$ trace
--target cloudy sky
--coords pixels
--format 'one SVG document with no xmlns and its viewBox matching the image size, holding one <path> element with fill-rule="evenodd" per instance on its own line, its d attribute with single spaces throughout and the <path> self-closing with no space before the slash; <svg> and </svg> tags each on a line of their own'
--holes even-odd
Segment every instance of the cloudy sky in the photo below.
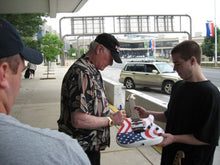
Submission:
<svg viewBox="0 0 220 165">
<path fill-rule="evenodd" d="M 206 29 L 205 24 L 207 20 L 215 22 L 215 19 L 218 27 L 220 28 L 220 0 L 88 0 L 88 1 L 81 9 L 81 10 L 76 13 L 67 13 L 57 14 L 57 17 L 52 19 L 48 19 L 48 25 L 52 25 L 53 29 L 59 31 L 59 19 L 65 16 L 82 16 L 115 15 L 136 15 L 169 14 L 182 14 L 180 15 L 186 14 L 191 16 L 192 20 L 192 24 L 193 36 L 195 32 L 201 32 L 204 36 L 206 33 Z"/>
</svg>

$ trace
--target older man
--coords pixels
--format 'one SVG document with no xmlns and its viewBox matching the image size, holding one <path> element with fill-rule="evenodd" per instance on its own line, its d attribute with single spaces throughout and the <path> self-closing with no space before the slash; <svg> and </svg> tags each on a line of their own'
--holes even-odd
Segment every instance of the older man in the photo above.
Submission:
<svg viewBox="0 0 220 165">
<path fill-rule="evenodd" d="M 10 23 L 5 20 L 0 18 L 0 133 L 1 131 L 0 140 L 0 165 L 37 165 L 41 164 L 50 165 L 68 165 L 72 164 L 79 165 L 79 164 L 84 165 L 90 164 L 89 160 L 76 140 L 71 139 L 70 137 L 57 131 L 54 131 L 47 129 L 34 128 L 30 126 L 21 123 L 17 120 L 9 115 L 12 107 L 18 95 L 21 83 L 21 74 L 25 67 L 24 63 L 24 59 L 30 61 L 31 63 L 38 64 L 42 63 L 43 58 L 41 53 L 32 49 L 25 47 L 22 40 L 14 27 Z"/>
<path fill-rule="evenodd" d="M 78 139 L 79 143 L 84 149 L 93 165 L 100 165 L 100 150 L 104 150 L 108 146 L 110 145 L 110 131 L 109 127 L 113 125 L 117 125 L 122 123 L 125 117 L 125 114 L 119 111 L 110 115 L 110 111 L 108 106 L 108 102 L 106 97 L 102 78 L 101 74 L 98 70 L 103 70 L 109 65 L 113 65 L 113 60 L 119 63 L 122 62 L 119 55 L 119 44 L 116 38 L 110 34 L 104 33 L 97 36 L 95 40 L 91 42 L 90 46 L 89 51 L 76 61 L 70 68 L 63 79 L 61 95 L 61 113 L 60 118 L 58 121 L 59 130 L 68 134 L 74 138 Z"/>
</svg>

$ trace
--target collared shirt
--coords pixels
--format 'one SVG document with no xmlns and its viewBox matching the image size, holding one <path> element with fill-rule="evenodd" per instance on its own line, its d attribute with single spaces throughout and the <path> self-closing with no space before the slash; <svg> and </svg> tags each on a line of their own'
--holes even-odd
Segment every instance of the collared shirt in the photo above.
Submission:
<svg viewBox="0 0 220 165">
<path fill-rule="evenodd" d="M 89 59 L 88 55 L 84 55 L 80 58 L 70 67 L 63 80 L 61 92 L 61 111 L 60 118 L 58 122 L 59 131 L 65 132 L 74 138 L 76 138 L 84 150 L 96 150 L 96 151 L 104 149 L 110 145 L 110 132 L 109 127 L 104 127 L 92 130 L 90 129 L 78 129 L 73 127 L 71 120 L 71 113 L 77 111 L 81 112 L 86 113 L 90 115 L 101 117 L 109 116 L 110 112 L 108 105 L 108 102 L 106 98 L 105 93 L 103 82 L 101 74 L 95 67 Z"/>
</svg>

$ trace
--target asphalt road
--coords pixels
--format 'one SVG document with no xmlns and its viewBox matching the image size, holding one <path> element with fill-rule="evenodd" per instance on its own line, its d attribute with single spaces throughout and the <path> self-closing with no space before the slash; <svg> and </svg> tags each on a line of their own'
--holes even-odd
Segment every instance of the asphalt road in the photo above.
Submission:
<svg viewBox="0 0 220 165">
<path fill-rule="evenodd" d="M 111 66 L 108 67 L 103 71 L 102 72 L 103 77 L 105 77 L 116 82 L 120 82 L 118 80 L 120 76 L 120 73 L 121 69 L 126 62 L 126 61 L 130 61 L 133 59 L 123 59 L 123 64 L 119 64 L 115 63 Z M 162 100 L 163 101 L 168 102 L 169 100 L 169 95 L 161 93 L 161 89 L 159 88 L 150 88 L 142 87 L 138 87 L 135 89 L 151 96 Z M 207 79 L 208 79 L 214 84 L 218 87 L 220 87 L 220 68 L 202 68 L 202 70 Z M 122 86 L 123 90 L 124 89 L 126 88 Z M 142 60 L 141 58 L 138 60 Z"/>
<path fill-rule="evenodd" d="M 220 68 L 202 68 L 202 70 L 206 78 L 208 79 L 214 84 L 218 87 L 220 88 Z"/>
</svg>

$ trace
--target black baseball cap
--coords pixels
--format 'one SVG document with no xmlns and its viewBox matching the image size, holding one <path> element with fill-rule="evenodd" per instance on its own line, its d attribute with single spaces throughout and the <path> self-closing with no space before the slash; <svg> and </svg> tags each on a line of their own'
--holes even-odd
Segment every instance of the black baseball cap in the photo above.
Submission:
<svg viewBox="0 0 220 165">
<path fill-rule="evenodd" d="M 34 64 L 41 64 L 43 60 L 42 52 L 41 54 L 39 51 L 26 47 L 25 46 L 19 34 L 13 25 L 12 25 L 7 21 L 1 18 L 0 19 L 0 58 L 13 56 L 14 55 L 19 54 L 26 60 Z"/>
<path fill-rule="evenodd" d="M 119 53 L 120 53 L 120 47 L 119 43 L 116 38 L 112 35 L 107 33 L 103 33 L 99 35 L 98 35 L 95 40 L 97 42 L 100 44 L 104 45 L 105 47 L 111 51 L 111 54 L 115 62 L 120 63 L 122 63 Z"/>
</svg>

